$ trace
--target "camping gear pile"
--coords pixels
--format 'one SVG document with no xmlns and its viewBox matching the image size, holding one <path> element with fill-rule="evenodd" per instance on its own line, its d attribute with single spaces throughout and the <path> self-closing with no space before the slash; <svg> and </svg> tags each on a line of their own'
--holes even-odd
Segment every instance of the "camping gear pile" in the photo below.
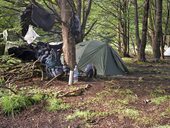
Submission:
<svg viewBox="0 0 170 128">
<path fill-rule="evenodd" d="M 41 64 L 45 66 L 46 73 L 48 77 L 56 77 L 62 74 L 63 72 L 63 66 L 60 59 L 61 58 L 62 48 L 62 44 L 56 45 L 49 45 L 48 43 L 38 42 L 35 49 L 36 49 L 36 56 L 38 61 L 42 63 Z"/>
<path fill-rule="evenodd" d="M 83 42 L 76 45 L 76 57 L 77 67 L 79 71 L 79 72 L 83 72 L 83 76 L 84 75 L 88 78 L 93 78 L 97 76 L 95 75 L 104 76 L 108 76 L 123 75 L 129 72 L 128 71 L 128 70 L 122 59 L 119 56 L 116 51 L 114 51 L 112 47 L 107 44 L 103 42 L 95 41 L 86 41 L 88 42 Z M 64 66 L 61 60 L 62 48 L 62 43 L 54 45 L 55 44 L 50 45 L 50 43 L 38 42 L 33 48 L 35 53 L 34 55 L 37 60 L 45 67 L 45 73 L 46 73 L 48 77 L 56 77 L 64 73 L 68 75 L 69 69 L 70 68 L 65 65 Z M 25 60 L 29 55 L 28 51 L 27 50 L 26 53 L 20 54 Z M 81 75 L 81 73 L 78 74 Z"/>
<path fill-rule="evenodd" d="M 37 44 L 24 45 L 17 47 L 12 47 L 8 49 L 8 54 L 12 56 L 20 59 L 27 62 L 34 61 L 40 62 L 43 67 L 45 67 L 45 72 L 49 78 L 51 77 L 55 77 L 62 74 L 63 72 L 63 66 L 60 59 L 61 58 L 62 48 L 62 43 L 57 45 L 51 45 L 47 43 L 41 42 L 37 42 Z"/>
</svg>

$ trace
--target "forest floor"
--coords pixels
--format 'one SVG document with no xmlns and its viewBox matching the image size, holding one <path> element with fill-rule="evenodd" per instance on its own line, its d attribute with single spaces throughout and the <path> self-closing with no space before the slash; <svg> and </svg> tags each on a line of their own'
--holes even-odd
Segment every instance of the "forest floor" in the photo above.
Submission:
<svg viewBox="0 0 170 128">
<path fill-rule="evenodd" d="M 125 60 L 130 73 L 126 75 L 109 78 L 98 78 L 95 80 L 88 82 L 81 80 L 77 83 L 72 86 L 67 86 L 67 81 L 63 80 L 55 80 L 51 82 L 48 86 L 44 85 L 49 81 L 41 81 L 39 77 L 16 81 L 15 84 L 17 87 L 19 89 L 24 87 L 32 91 L 31 89 L 47 92 L 53 94 L 60 99 L 61 99 L 64 105 L 69 105 L 63 109 L 50 109 L 51 111 L 46 107 L 47 103 L 46 100 L 42 100 L 42 101 L 35 104 L 27 107 L 20 112 L 12 116 L 10 115 L 5 115 L 0 109 L 0 128 L 170 128 L 170 59 L 165 60 L 158 63 L 146 62 L 148 63 L 141 63 L 133 61 L 133 59 Z"/>
</svg>

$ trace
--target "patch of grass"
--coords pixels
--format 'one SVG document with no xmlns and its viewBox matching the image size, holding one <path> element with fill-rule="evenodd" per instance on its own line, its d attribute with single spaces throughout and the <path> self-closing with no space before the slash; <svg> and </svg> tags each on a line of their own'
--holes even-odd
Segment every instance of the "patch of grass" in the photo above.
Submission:
<svg viewBox="0 0 170 128">
<path fill-rule="evenodd" d="M 71 106 L 69 104 L 63 103 L 64 102 L 60 99 L 54 98 L 51 98 L 47 99 L 47 104 L 48 104 L 46 108 L 47 108 L 48 111 L 52 111 L 65 110 L 70 108 Z"/>
<path fill-rule="evenodd" d="M 16 65 L 22 62 L 20 61 L 22 60 L 14 58 L 8 55 L 2 55 L 0 58 L 1 63 L 6 63 L 8 65 L 12 65 L 10 66 L 15 65 Z"/>
<path fill-rule="evenodd" d="M 79 118 L 87 120 L 92 118 L 97 114 L 94 112 L 92 112 L 88 110 L 84 111 L 77 110 L 72 114 L 67 116 L 66 119 L 67 120 L 73 120 L 77 118 Z"/>
<path fill-rule="evenodd" d="M 156 88 L 155 90 L 151 92 L 151 96 L 156 97 L 164 95 L 166 92 L 165 90 L 160 88 Z"/>
<path fill-rule="evenodd" d="M 170 98 L 170 96 L 169 95 L 166 95 L 162 96 L 151 99 L 152 103 L 157 104 L 155 105 L 159 105 L 166 101 L 168 101 Z"/>
<path fill-rule="evenodd" d="M 38 103 L 44 99 L 44 94 L 40 93 L 37 93 L 33 94 L 34 95 L 30 98 L 32 99 L 34 103 Z"/>
<path fill-rule="evenodd" d="M 130 108 L 124 108 L 126 109 L 118 110 L 118 112 L 119 114 L 125 117 L 127 117 L 131 119 L 137 119 L 139 116 L 140 115 L 138 110 Z"/>
<path fill-rule="evenodd" d="M 159 126 L 155 126 L 152 128 L 170 128 L 170 125 L 160 125 Z"/>
<path fill-rule="evenodd" d="M 0 86 L 5 83 L 5 81 L 3 77 L 0 77 Z"/>
<path fill-rule="evenodd" d="M 134 61 L 133 58 L 130 58 L 124 57 L 122 58 L 125 63 L 130 64 Z"/>
<path fill-rule="evenodd" d="M 161 116 L 164 117 L 170 117 L 170 107 L 169 107 L 165 109 L 165 111 L 161 113 Z"/>
<path fill-rule="evenodd" d="M 141 116 L 143 117 L 138 117 L 136 120 L 137 123 L 142 125 L 146 125 L 155 124 L 156 122 L 156 121 L 153 117 L 147 116 Z"/>
<path fill-rule="evenodd" d="M 20 94 L 16 95 L 5 95 L 2 97 L 1 97 L 0 101 L 0 105 L 2 109 L 3 112 L 8 115 L 13 115 L 19 112 L 23 109 L 32 104 L 31 103 L 31 102 L 29 98 L 23 95 L 19 95 Z"/>
</svg>

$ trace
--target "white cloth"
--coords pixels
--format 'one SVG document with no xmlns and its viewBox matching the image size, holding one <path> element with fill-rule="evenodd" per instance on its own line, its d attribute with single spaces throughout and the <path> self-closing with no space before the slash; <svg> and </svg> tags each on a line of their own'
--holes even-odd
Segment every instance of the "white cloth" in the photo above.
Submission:
<svg viewBox="0 0 170 128">
<path fill-rule="evenodd" d="M 64 43 L 61 41 L 59 42 L 51 42 L 48 44 L 53 45 L 58 45 Z"/>
<path fill-rule="evenodd" d="M 170 56 L 170 46 L 168 49 L 166 49 L 165 53 L 164 51 L 164 56 Z"/>
<path fill-rule="evenodd" d="M 27 32 L 24 38 L 24 40 L 26 40 L 28 44 L 31 44 L 37 37 L 41 37 L 34 31 L 32 24 L 31 26 L 30 24 Z"/>
<path fill-rule="evenodd" d="M 7 41 L 8 34 L 7 30 L 4 30 L 3 33 L 3 37 L 4 41 Z"/>
</svg>

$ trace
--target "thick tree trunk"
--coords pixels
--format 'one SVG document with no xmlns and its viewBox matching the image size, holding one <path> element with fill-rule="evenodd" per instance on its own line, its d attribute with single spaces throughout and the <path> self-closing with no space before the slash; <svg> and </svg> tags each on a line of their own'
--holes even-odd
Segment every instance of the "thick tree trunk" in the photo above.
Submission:
<svg viewBox="0 0 170 128">
<path fill-rule="evenodd" d="M 162 39 L 162 0 L 156 0 L 156 15 L 155 30 L 156 30 L 155 33 L 155 37 L 153 45 L 153 56 L 155 61 L 159 61 L 160 59 L 161 54 L 160 50 L 160 46 Z"/>
<path fill-rule="evenodd" d="M 63 45 L 63 50 L 65 63 L 69 66 L 71 71 L 73 71 L 76 63 L 75 60 L 76 60 L 75 57 L 75 41 L 72 35 L 71 34 L 69 26 L 70 26 L 69 23 L 72 13 L 71 7 L 67 0 L 61 0 L 61 13 L 62 25 L 62 29 Z M 74 83 L 73 82 L 73 80 L 72 80 L 70 84 Z"/>
<path fill-rule="evenodd" d="M 142 35 L 141 44 L 139 48 L 139 61 L 141 61 L 145 62 L 146 61 L 145 52 L 146 45 L 147 39 L 147 35 L 148 25 L 148 21 L 149 7 L 149 0 L 145 0 L 144 11 L 143 19 L 142 26 Z"/>
</svg>

